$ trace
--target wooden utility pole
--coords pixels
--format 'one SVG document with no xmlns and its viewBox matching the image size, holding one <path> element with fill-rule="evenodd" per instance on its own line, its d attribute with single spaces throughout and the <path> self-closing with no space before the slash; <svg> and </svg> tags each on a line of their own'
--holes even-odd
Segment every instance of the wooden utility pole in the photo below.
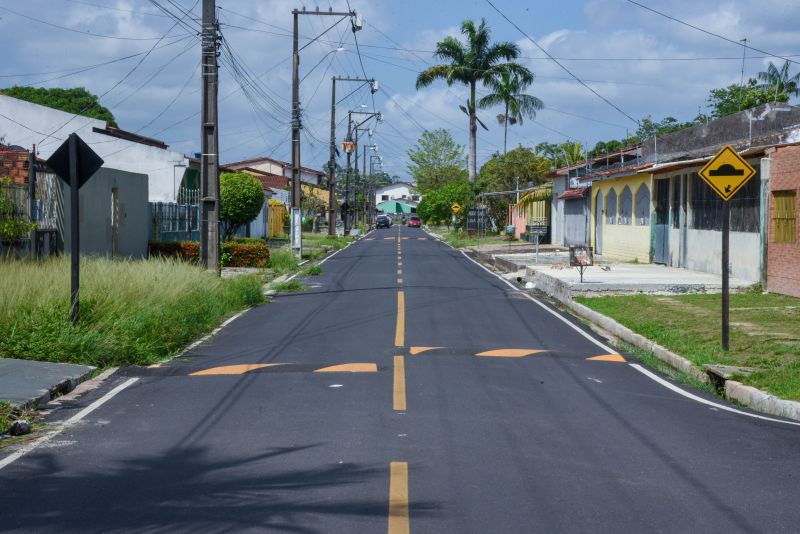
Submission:
<svg viewBox="0 0 800 534">
<path fill-rule="evenodd" d="M 218 24 L 216 18 L 215 0 L 203 0 L 202 27 L 202 69 L 201 92 L 201 155 L 200 159 L 201 175 L 201 200 L 202 206 L 200 239 L 202 265 L 210 271 L 219 272 L 220 266 L 219 197 L 219 157 L 218 134 L 218 67 L 217 63 L 218 45 Z"/>
</svg>

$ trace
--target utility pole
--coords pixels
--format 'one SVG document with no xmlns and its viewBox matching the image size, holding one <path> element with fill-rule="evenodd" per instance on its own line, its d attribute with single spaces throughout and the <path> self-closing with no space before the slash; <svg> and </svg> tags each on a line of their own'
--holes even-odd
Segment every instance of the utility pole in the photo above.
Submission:
<svg viewBox="0 0 800 534">
<path fill-rule="evenodd" d="M 336 162 L 335 127 L 336 129 L 336 82 L 340 81 L 369 83 L 373 94 L 378 91 L 378 85 L 375 79 L 370 79 L 332 76 L 331 109 L 330 138 L 330 150 L 328 176 L 329 198 L 329 228 L 328 232 L 331 236 L 335 235 L 336 211 L 336 195 L 335 186 L 336 176 L 335 172 Z"/>
<path fill-rule="evenodd" d="M 353 10 L 345 12 L 334 12 L 332 8 L 327 11 L 320 11 L 318 7 L 315 11 L 293 9 L 293 65 L 292 88 L 292 152 L 292 191 L 291 196 L 292 212 L 290 222 L 291 240 L 292 248 L 298 256 L 302 254 L 301 215 L 301 176 L 300 131 L 302 127 L 300 112 L 300 99 L 299 92 L 300 80 L 299 75 L 300 51 L 334 27 L 329 28 L 300 48 L 298 25 L 300 15 L 351 17 L 351 26 L 354 33 L 362 28 L 361 20 Z M 329 200 L 330 204 L 329 221 L 329 235 L 335 235 L 335 159 L 335 146 L 332 141 L 330 163 L 334 166 L 329 171 Z M 335 87 L 332 92 L 332 139 L 335 134 Z"/>
<path fill-rule="evenodd" d="M 203 0 L 202 25 L 202 69 L 201 92 L 201 154 L 200 158 L 201 176 L 201 202 L 202 206 L 200 239 L 202 266 L 211 271 L 219 272 L 220 265 L 219 198 L 219 157 L 218 134 L 218 72 L 217 57 L 219 44 L 215 0 Z"/>
<path fill-rule="evenodd" d="M 350 229 L 350 208 L 349 201 L 350 183 L 351 161 L 351 150 L 346 150 L 345 190 L 345 199 L 342 213 L 344 221 L 344 235 L 349 235 Z M 348 131 L 346 141 L 347 142 L 352 144 L 352 117 L 351 112 L 348 112 Z"/>
<path fill-rule="evenodd" d="M 38 221 L 39 217 L 36 208 L 36 183 L 37 179 L 36 158 L 36 148 L 33 144 L 29 157 L 28 180 L 29 178 L 29 218 L 31 223 Z M 36 235 L 36 229 L 32 228 L 30 232 L 30 256 L 35 259 L 38 255 L 38 251 Z"/>
</svg>

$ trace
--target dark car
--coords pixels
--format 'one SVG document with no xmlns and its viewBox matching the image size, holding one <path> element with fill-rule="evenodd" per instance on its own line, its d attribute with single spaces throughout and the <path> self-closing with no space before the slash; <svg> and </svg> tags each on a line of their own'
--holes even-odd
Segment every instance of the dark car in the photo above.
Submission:
<svg viewBox="0 0 800 534">
<path fill-rule="evenodd" d="M 421 227 L 421 221 L 420 217 L 416 216 L 411 216 L 408 220 L 407 226 L 410 227 L 415 227 L 417 228 Z"/>
<path fill-rule="evenodd" d="M 379 215 L 376 219 L 376 228 L 389 228 L 393 225 L 392 224 L 391 218 L 385 215 Z"/>
</svg>

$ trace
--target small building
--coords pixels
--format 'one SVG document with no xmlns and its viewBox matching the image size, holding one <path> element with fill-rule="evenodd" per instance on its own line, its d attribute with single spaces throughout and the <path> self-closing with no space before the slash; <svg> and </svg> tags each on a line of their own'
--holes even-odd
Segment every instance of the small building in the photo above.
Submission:
<svg viewBox="0 0 800 534">
<path fill-rule="evenodd" d="M 232 170 L 243 170 L 247 169 L 265 172 L 272 175 L 282 176 L 288 179 L 292 179 L 293 169 L 291 163 L 267 157 L 258 157 L 224 164 L 224 167 Z M 327 183 L 327 176 L 323 171 L 301 166 L 301 182 L 319 186 Z"/>
<path fill-rule="evenodd" d="M 396 182 L 379 188 L 375 189 L 375 202 L 376 206 L 384 202 L 394 200 L 402 201 L 406 204 L 416 207 L 422 198 L 417 191 L 414 184 L 406 182 Z"/>
<path fill-rule="evenodd" d="M 547 232 L 539 236 L 539 243 L 550 243 L 552 193 L 553 183 L 548 183 L 536 187 L 532 190 L 524 193 L 517 203 L 509 205 L 509 222 L 515 229 L 514 234 L 515 238 L 526 238 L 531 226 L 543 226 L 547 228 Z"/>
<path fill-rule="evenodd" d="M 765 201 L 768 205 L 768 219 L 765 230 L 767 246 L 766 263 L 766 281 L 765 288 L 769 291 L 800 297 L 800 267 L 797 262 L 800 257 L 800 245 L 798 241 L 798 202 L 800 198 L 800 145 L 777 146 L 767 151 L 769 174 L 769 196 Z"/>
</svg>

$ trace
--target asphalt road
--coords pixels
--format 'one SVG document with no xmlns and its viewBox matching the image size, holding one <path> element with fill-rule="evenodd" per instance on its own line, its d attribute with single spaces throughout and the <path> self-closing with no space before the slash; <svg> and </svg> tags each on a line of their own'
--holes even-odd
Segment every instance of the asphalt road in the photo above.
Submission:
<svg viewBox="0 0 800 534">
<path fill-rule="evenodd" d="M 704 404 L 676 392 L 634 367 L 632 358 L 612 353 L 579 325 L 524 294 L 420 230 L 396 227 L 375 232 L 324 262 L 322 276 L 306 278 L 310 291 L 284 295 L 239 317 L 211 339 L 161 369 L 122 369 L 101 387 L 55 413 L 60 420 L 74 419 L 64 431 L 19 457 L 0 461 L 0 532 L 333 532 L 337 533 L 728 532 L 798 532 L 800 520 L 800 427 L 724 410 L 731 406 L 702 393 L 691 392 L 718 405 Z"/>
</svg>

